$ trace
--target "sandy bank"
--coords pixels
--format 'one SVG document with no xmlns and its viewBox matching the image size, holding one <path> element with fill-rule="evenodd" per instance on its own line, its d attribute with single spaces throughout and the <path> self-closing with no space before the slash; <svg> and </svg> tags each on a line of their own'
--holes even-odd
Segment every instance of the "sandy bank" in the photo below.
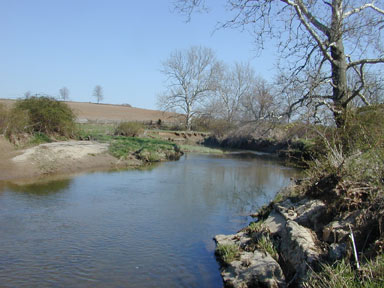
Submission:
<svg viewBox="0 0 384 288">
<path fill-rule="evenodd" d="M 0 180 L 13 180 L 30 179 L 37 180 L 45 177 L 49 175 L 68 175 L 83 172 L 102 170 L 107 170 L 141 166 L 143 163 L 139 160 L 132 157 L 125 160 L 119 160 L 108 153 L 108 144 L 89 141 L 71 141 L 48 143 L 22 150 L 16 150 L 15 147 L 3 138 L 0 138 Z"/>
</svg>

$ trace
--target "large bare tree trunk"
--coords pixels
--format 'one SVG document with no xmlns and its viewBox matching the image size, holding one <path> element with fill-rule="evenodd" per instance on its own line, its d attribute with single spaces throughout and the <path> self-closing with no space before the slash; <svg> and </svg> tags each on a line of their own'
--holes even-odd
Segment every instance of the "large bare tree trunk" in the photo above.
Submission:
<svg viewBox="0 0 384 288">
<path fill-rule="evenodd" d="M 332 72 L 333 93 L 332 98 L 334 106 L 334 110 L 333 112 L 336 124 L 339 128 L 345 125 L 347 110 L 348 87 L 347 82 L 347 66 L 346 59 L 342 37 L 342 19 L 340 18 L 342 14 L 342 0 L 333 0 L 332 11 L 332 19 L 330 35 L 329 39 L 331 44 L 331 55 L 333 59 L 331 66 Z"/>
</svg>

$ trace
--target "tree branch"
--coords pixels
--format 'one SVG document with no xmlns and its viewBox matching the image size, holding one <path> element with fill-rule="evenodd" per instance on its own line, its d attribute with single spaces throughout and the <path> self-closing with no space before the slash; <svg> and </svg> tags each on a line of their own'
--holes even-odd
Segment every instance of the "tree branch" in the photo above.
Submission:
<svg viewBox="0 0 384 288">
<path fill-rule="evenodd" d="M 343 19 L 344 19 L 354 14 L 359 13 L 364 10 L 368 8 L 370 8 L 374 10 L 379 13 L 384 15 L 384 10 L 377 7 L 372 3 L 368 3 L 362 6 L 351 10 L 343 14 Z"/>
<path fill-rule="evenodd" d="M 384 63 L 384 58 L 377 58 L 373 59 L 363 59 L 356 61 L 355 61 L 348 63 L 347 68 L 347 69 L 352 67 L 364 64 L 373 64 Z"/>
</svg>

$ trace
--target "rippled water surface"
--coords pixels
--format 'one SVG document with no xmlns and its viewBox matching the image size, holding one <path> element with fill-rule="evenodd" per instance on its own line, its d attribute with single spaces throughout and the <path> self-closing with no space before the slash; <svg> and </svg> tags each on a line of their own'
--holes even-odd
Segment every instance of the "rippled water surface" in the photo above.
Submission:
<svg viewBox="0 0 384 288">
<path fill-rule="evenodd" d="M 278 190 L 289 183 L 289 178 L 295 175 L 296 171 L 279 165 L 275 160 L 252 154 L 234 154 L 223 156 L 186 155 L 180 161 L 161 164 L 149 170 L 94 173 L 63 180 L 25 186 L 10 184 L 0 186 L 0 287 L 222 287 L 222 282 L 214 255 L 215 242 L 211 239 L 217 234 L 233 233 L 249 223 L 250 219 L 247 215 L 273 198 Z"/>
</svg>

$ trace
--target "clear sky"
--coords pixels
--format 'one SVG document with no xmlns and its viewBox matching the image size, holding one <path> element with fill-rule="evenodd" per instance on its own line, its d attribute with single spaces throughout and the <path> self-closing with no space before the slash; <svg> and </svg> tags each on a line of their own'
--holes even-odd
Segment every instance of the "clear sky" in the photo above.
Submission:
<svg viewBox="0 0 384 288">
<path fill-rule="evenodd" d="M 36 93 L 43 93 L 58 97 L 60 87 L 68 87 L 70 100 L 87 102 L 96 100 L 92 96 L 95 85 L 101 85 L 104 90 L 104 103 L 129 104 L 135 107 L 156 109 L 156 96 L 166 89 L 165 80 L 160 71 L 162 62 L 176 49 L 186 49 L 194 45 L 199 45 L 212 48 L 219 59 L 227 63 L 250 61 L 257 73 L 268 80 L 273 77 L 274 59 L 272 46 L 260 55 L 256 53 L 252 38 L 248 33 L 230 29 L 220 30 L 212 34 L 218 20 L 225 20 L 227 15 L 222 5 L 226 2 L 222 0 L 210 1 L 218 3 L 210 14 L 195 14 L 190 22 L 186 24 L 184 16 L 171 12 L 172 0 L 149 0 L 145 1 L 123 0 L 0 0 L 0 98 L 21 98 L 27 90 Z"/>
</svg>

